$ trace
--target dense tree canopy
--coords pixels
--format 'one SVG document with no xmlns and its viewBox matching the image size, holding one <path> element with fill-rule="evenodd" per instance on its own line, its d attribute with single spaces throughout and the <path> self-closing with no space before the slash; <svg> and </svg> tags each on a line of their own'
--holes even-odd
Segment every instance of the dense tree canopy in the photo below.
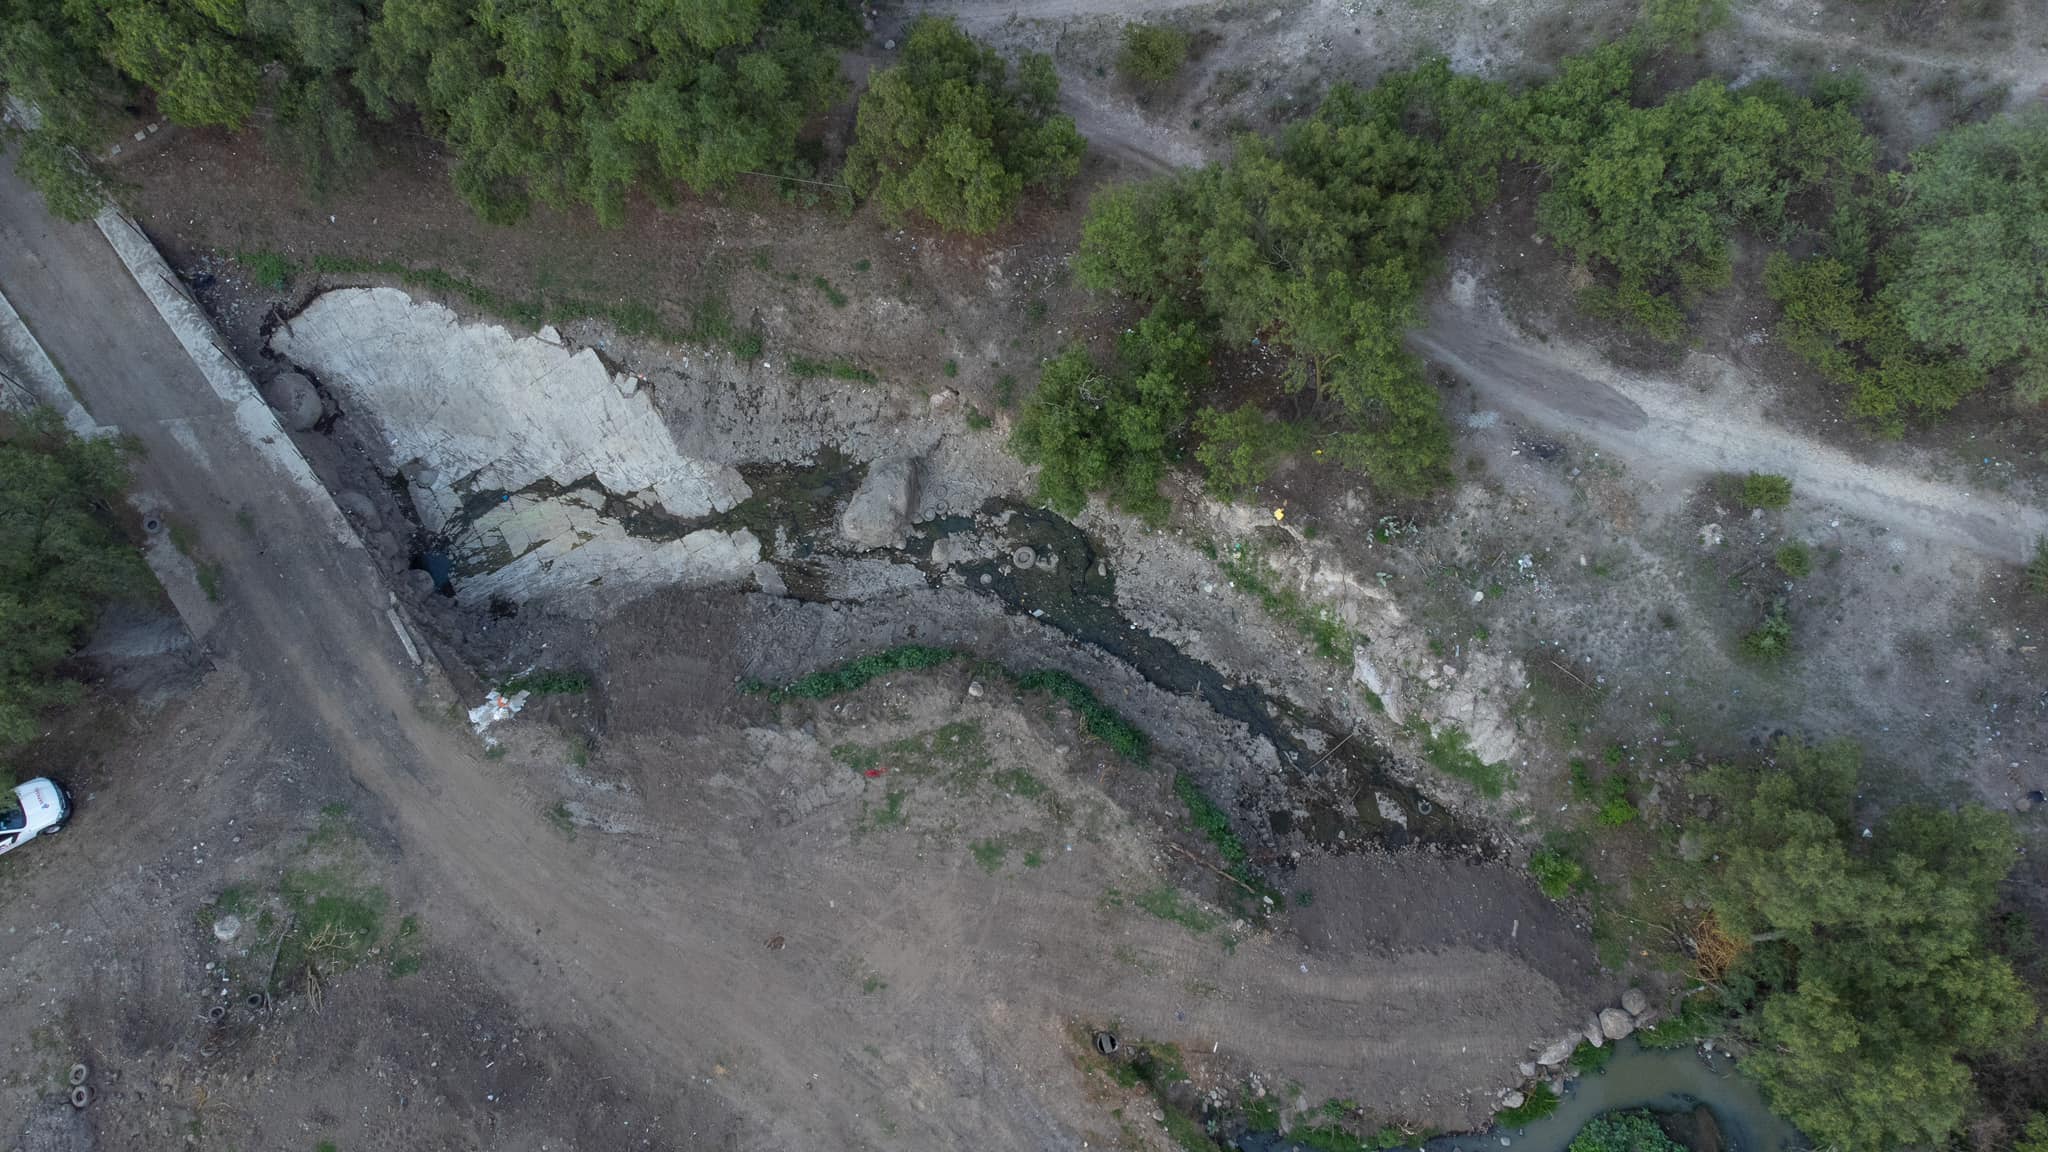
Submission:
<svg viewBox="0 0 2048 1152">
<path fill-rule="evenodd" d="M 1725 928 L 1755 943 L 1746 960 L 1727 978 L 1732 995 L 1748 1001 L 1754 1049 L 1741 1066 L 1763 1084 L 1774 1106 L 1822 1146 L 1860 1152 L 1940 1145 L 1960 1126 L 1974 1098 L 1971 1074 L 1962 1057 L 2006 1050 L 2030 1030 L 2036 1009 L 2006 960 L 1988 949 L 1985 930 L 1998 885 L 2014 862 L 2018 842 L 2006 816 L 1977 806 L 1898 806 L 1865 829 L 1857 820 L 1859 752 L 1850 744 L 1810 747 L 1781 744 L 1774 765 L 1714 770 L 1708 787 L 1722 802 L 1714 845 L 1722 864 L 1714 883 L 1714 908 Z"/>
<path fill-rule="evenodd" d="M 1874 165 L 1874 146 L 1848 107 L 1840 103 L 1818 105 L 1770 82 L 1733 90 L 1716 80 L 1704 80 L 1652 106 L 1636 106 L 1627 99 L 1634 74 L 1626 47 L 1610 45 L 1568 64 L 1559 82 L 1534 89 L 1527 98 L 1525 153 L 1542 165 L 1552 181 L 1539 202 L 1539 224 L 1563 246 L 1607 275 L 1594 301 L 1672 339 L 1684 327 L 1680 304 L 1728 282 L 1730 233 L 1739 226 L 1773 235 L 1783 228 L 1789 199 L 1812 188 L 1844 184 Z"/>
<path fill-rule="evenodd" d="M 855 142 L 847 157 L 846 178 L 859 191 L 872 194 L 891 215 L 921 214 L 944 228 L 985 233 L 1012 217 L 1026 188 L 1059 189 L 1077 173 L 1085 144 L 1069 117 L 1055 113 L 1058 83 L 1049 57 L 1029 53 L 1021 60 L 1015 84 L 1001 55 L 963 34 L 949 19 L 922 17 L 911 26 L 901 62 L 874 75 L 859 105 Z"/>
<path fill-rule="evenodd" d="M 56 677 L 57 668 L 85 638 L 108 597 L 142 593 L 150 579 L 136 552 L 122 537 L 115 515 L 128 479 L 120 452 L 111 442 L 77 440 L 46 409 L 26 417 L 0 411 L 0 751 L 33 737 L 37 710 L 66 698 L 76 687 Z"/>
<path fill-rule="evenodd" d="M 516 220 L 533 201 L 589 204 L 606 223 L 619 220 L 626 194 L 637 187 L 664 197 L 678 184 L 704 190 L 750 171 L 778 175 L 800 168 L 797 137 L 804 124 L 842 92 L 836 51 L 859 34 L 850 6 L 830 0 L 383 0 L 66 0 L 0 0 L 0 80 L 63 118 L 93 102 L 82 98 L 104 88 L 106 66 L 154 92 L 163 114 L 176 123 L 241 128 L 259 106 L 269 106 L 280 142 L 310 166 L 315 183 L 362 163 L 359 108 L 384 118 L 415 112 L 457 152 L 456 187 L 489 220 Z"/>
<path fill-rule="evenodd" d="M 356 78 L 372 110 L 383 116 L 410 105 L 461 154 L 454 178 L 459 191 L 489 220 L 516 220 L 534 197 L 556 205 L 574 200 L 590 204 L 604 222 L 619 220 L 627 192 L 641 186 L 660 197 L 677 182 L 698 190 L 727 183 L 745 171 L 780 173 L 795 163 L 798 130 L 839 92 L 835 46 L 855 31 L 848 7 L 826 0 L 736 0 L 707 4 L 678 4 L 665 0 L 534 0 L 506 5 L 460 0 L 386 0 Z"/>
<path fill-rule="evenodd" d="M 1086 285 L 1147 300 L 1166 300 L 1206 318 L 1222 339 L 1237 345 L 1266 340 L 1292 357 L 1289 385 L 1333 406 L 1340 422 L 1338 453 L 1394 492 L 1426 488 L 1444 473 L 1450 441 L 1418 361 L 1401 345 L 1424 283 L 1434 270 L 1440 234 L 1489 196 L 1507 141 L 1503 132 L 1505 93 L 1497 84 L 1453 75 L 1439 59 L 1413 71 L 1390 75 L 1370 90 L 1337 87 L 1310 119 L 1290 127 L 1276 143 L 1246 136 L 1230 162 L 1142 185 L 1110 189 L 1092 203 L 1076 268 Z"/>
</svg>

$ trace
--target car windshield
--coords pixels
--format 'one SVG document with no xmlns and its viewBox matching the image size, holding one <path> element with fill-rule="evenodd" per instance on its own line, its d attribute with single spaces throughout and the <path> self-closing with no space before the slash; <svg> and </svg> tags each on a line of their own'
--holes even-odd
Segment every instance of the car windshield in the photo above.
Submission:
<svg viewBox="0 0 2048 1152">
<path fill-rule="evenodd" d="M 16 831 L 25 827 L 25 813 L 19 804 L 12 790 L 0 796 L 0 833 Z"/>
</svg>

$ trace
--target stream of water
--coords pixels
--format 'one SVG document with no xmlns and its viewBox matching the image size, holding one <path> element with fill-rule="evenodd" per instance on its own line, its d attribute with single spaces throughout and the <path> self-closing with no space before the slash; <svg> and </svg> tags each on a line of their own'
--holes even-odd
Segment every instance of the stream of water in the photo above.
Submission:
<svg viewBox="0 0 2048 1152">
<path fill-rule="evenodd" d="M 1569 1087 L 1556 1112 L 1518 1132 L 1446 1137 L 1428 1142 L 1427 1152 L 1492 1152 L 1502 1147 L 1504 1136 L 1519 1152 L 1562 1152 L 1585 1123 L 1604 1112 L 1645 1108 L 1660 1113 L 1690 1112 L 1703 1105 L 1712 1115 L 1718 1139 L 1697 1139 L 1694 1152 L 1775 1152 L 1805 1146 L 1794 1127 L 1770 1111 L 1756 1083 L 1740 1075 L 1728 1056 L 1702 1057 L 1695 1048 L 1643 1049 L 1632 1039 L 1619 1042 L 1614 1056 L 1601 1074 L 1577 1078 Z M 1714 1148 L 1697 1147 L 1711 1142 Z"/>
</svg>

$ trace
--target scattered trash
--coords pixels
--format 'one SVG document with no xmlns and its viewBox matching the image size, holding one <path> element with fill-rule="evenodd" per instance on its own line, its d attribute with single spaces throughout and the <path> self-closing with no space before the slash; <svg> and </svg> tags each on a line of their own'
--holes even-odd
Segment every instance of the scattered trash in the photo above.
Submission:
<svg viewBox="0 0 2048 1152">
<path fill-rule="evenodd" d="M 1284 507 L 1276 507 L 1273 511 L 1273 516 L 1276 521 L 1284 521 L 1285 517 L 1285 511 Z"/>
<path fill-rule="evenodd" d="M 786 942 L 784 935 L 778 934 L 766 940 L 766 947 L 770 950 L 782 950 Z"/>
<path fill-rule="evenodd" d="M 227 914 L 214 921 L 212 928 L 213 933 L 218 941 L 225 943 L 230 942 L 238 936 L 242 926 L 239 917 L 233 914 Z"/>
<path fill-rule="evenodd" d="M 522 709 L 530 694 L 526 689 L 509 696 L 494 690 L 488 694 L 484 703 L 468 711 L 468 718 L 474 731 L 481 736 L 491 724 L 510 718 Z"/>
<path fill-rule="evenodd" d="M 869 778 L 877 778 L 882 776 L 886 773 L 886 769 L 882 768 L 872 768 L 865 770 L 864 775 Z"/>
</svg>

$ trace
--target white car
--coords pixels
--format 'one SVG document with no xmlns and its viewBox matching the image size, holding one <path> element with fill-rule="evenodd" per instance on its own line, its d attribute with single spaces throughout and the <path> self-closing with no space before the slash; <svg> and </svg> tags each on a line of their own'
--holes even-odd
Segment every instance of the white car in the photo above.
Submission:
<svg viewBox="0 0 2048 1152">
<path fill-rule="evenodd" d="M 61 831 L 72 812 L 71 798 L 67 790 L 49 778 L 36 778 L 14 788 L 11 795 L 0 793 L 0 855 L 40 836 L 51 835 Z"/>
</svg>

